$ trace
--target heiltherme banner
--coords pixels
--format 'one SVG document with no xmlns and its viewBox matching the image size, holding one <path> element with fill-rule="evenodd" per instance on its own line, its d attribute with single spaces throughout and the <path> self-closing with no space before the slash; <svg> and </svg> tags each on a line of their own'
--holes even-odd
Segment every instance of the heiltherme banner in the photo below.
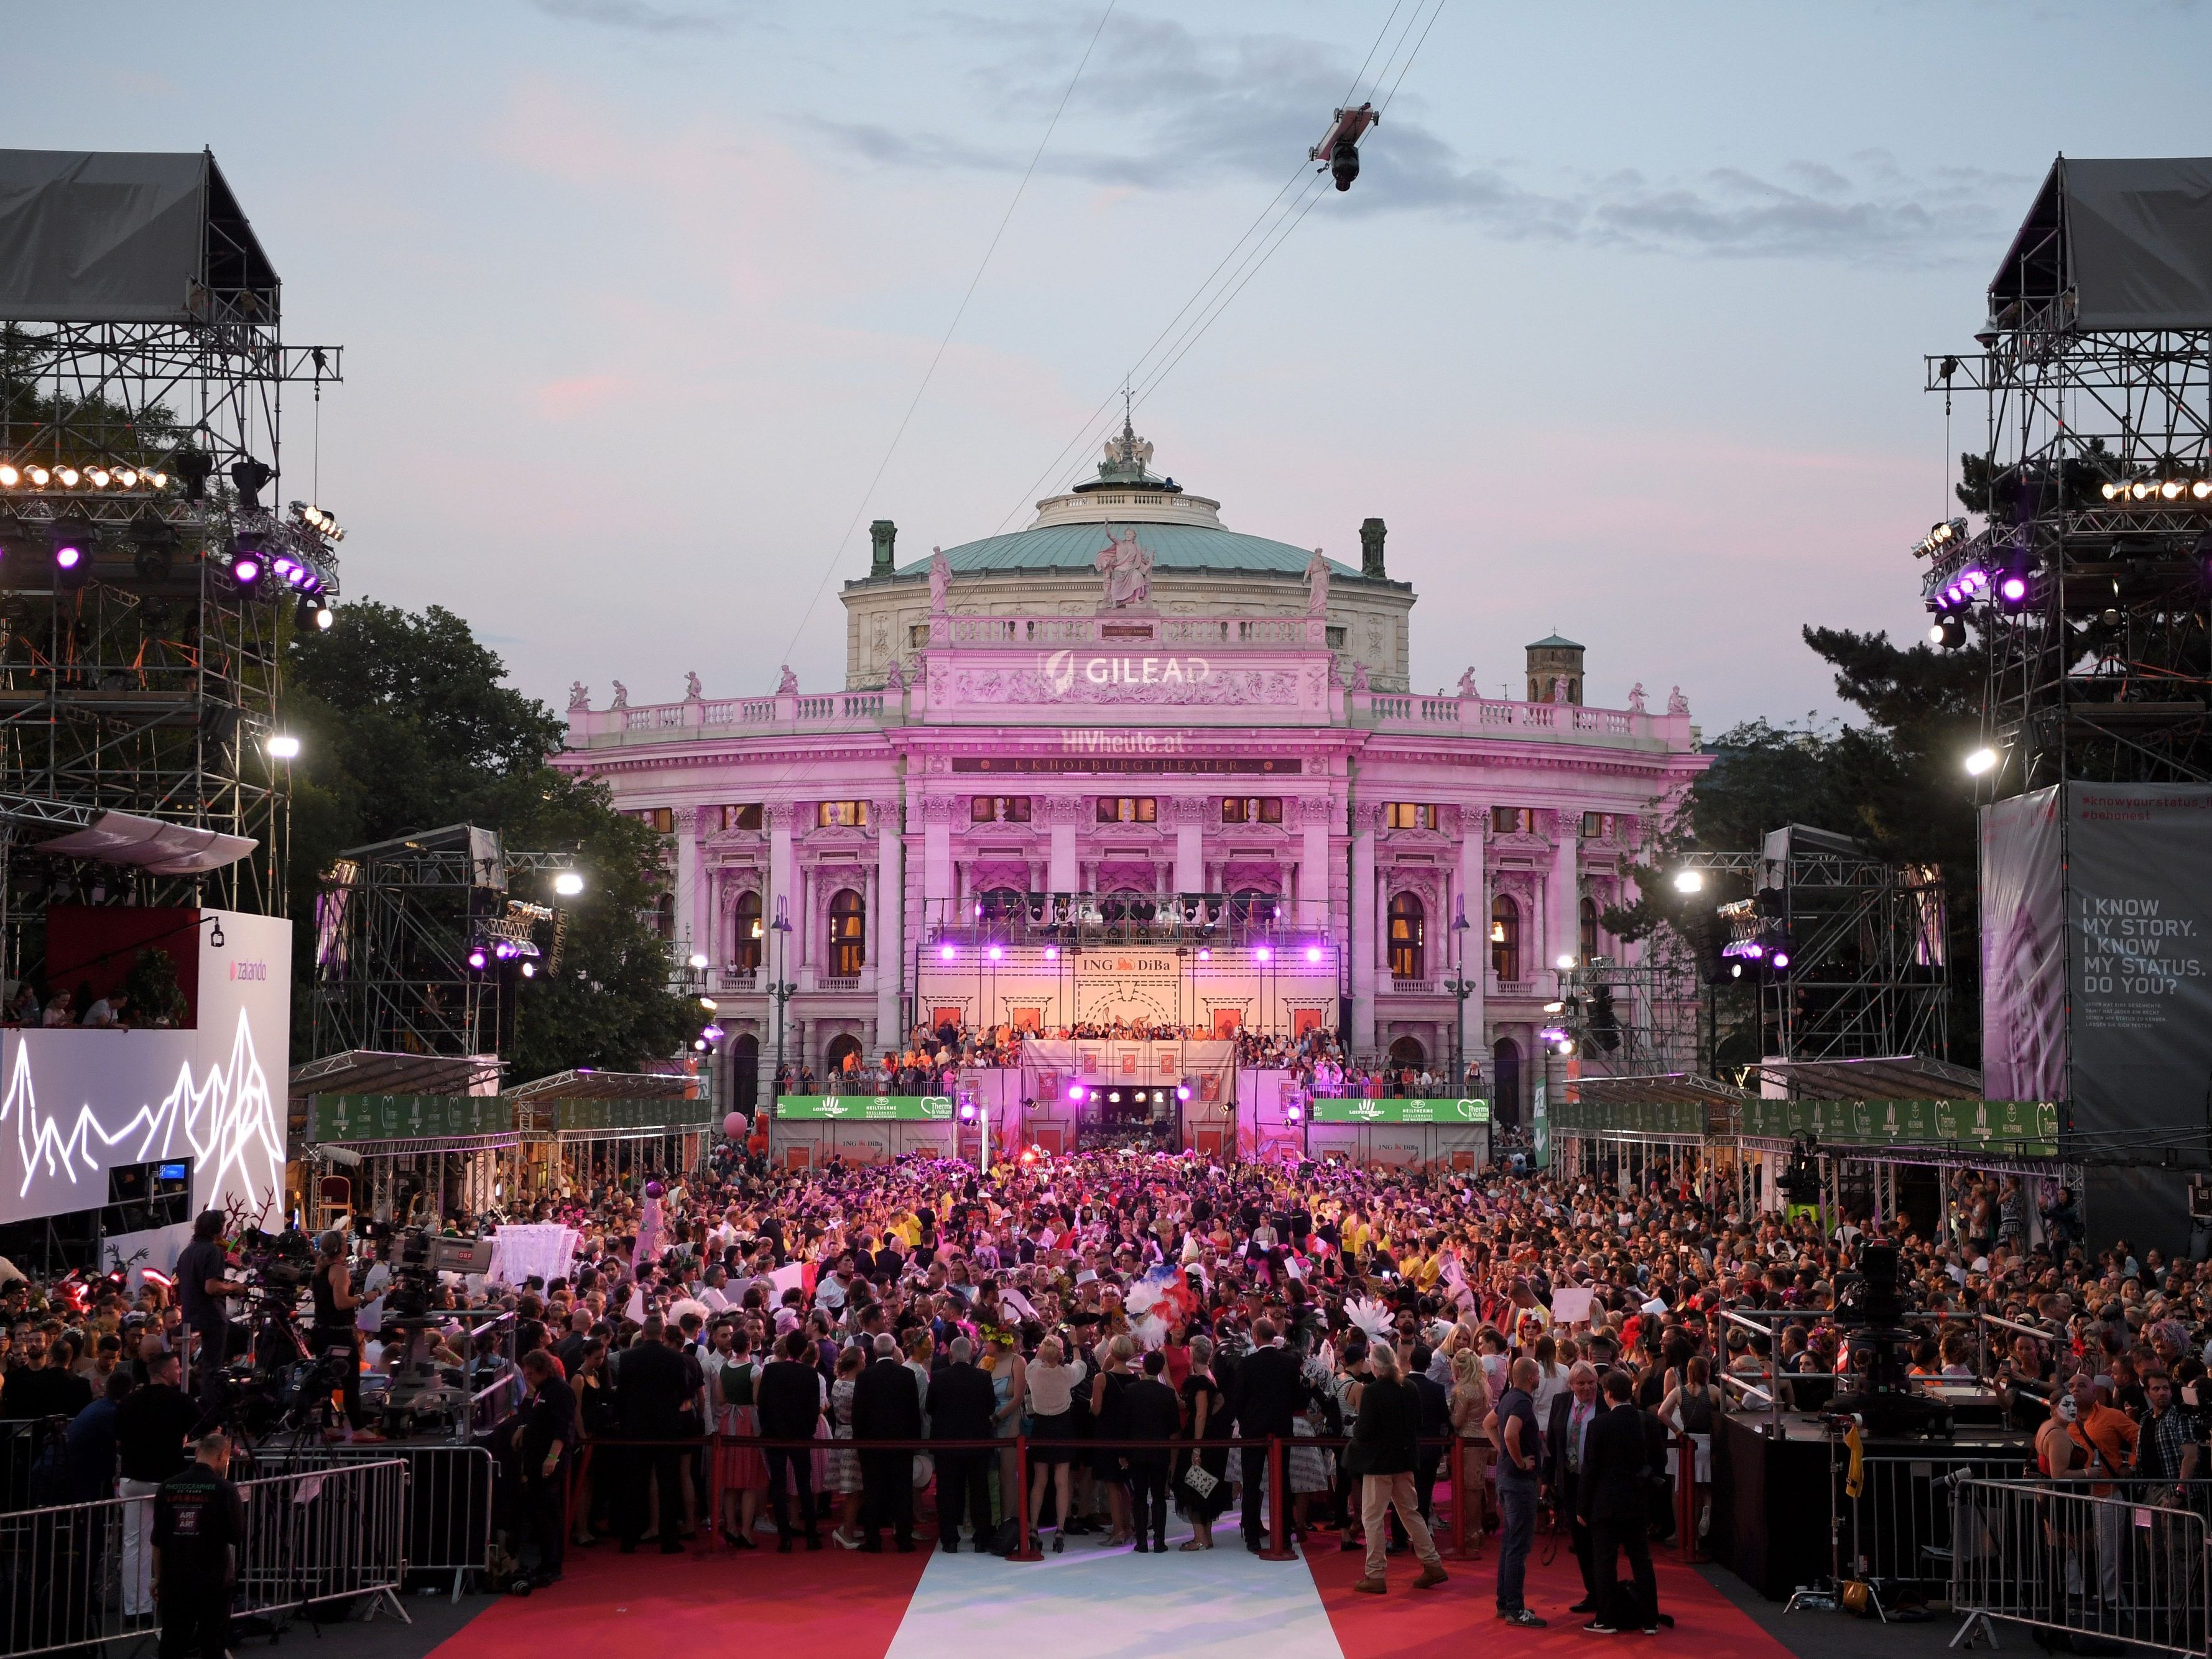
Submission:
<svg viewBox="0 0 2212 1659">
<path fill-rule="evenodd" d="M 1345 1097 L 1316 1097 L 1310 1100 L 1310 1121 L 1316 1122 L 1486 1124 L 1492 1120 L 1487 1099 L 1416 1099 Z"/>
<path fill-rule="evenodd" d="M 2068 1043 L 2064 962 L 2066 913 L 2058 790 L 2056 786 L 1986 806 L 1980 814 L 1980 886 L 1984 1073 L 1985 1093 L 1998 1100 L 2053 1100 L 2067 1092 Z"/>
<path fill-rule="evenodd" d="M 781 1096 L 775 1103 L 775 1116 L 780 1121 L 945 1121 L 953 1117 L 954 1105 L 951 1096 L 908 1097 L 844 1096 Z"/>
<path fill-rule="evenodd" d="M 2160 1131 L 2204 1131 L 2208 1079 L 2212 1079 L 2212 981 L 2206 971 L 2212 931 L 2212 789 L 2202 786 L 2068 784 L 2067 864 L 2068 979 L 2072 1000 L 2071 1077 L 2075 1127 L 2087 1150 L 2140 1151 L 2147 1163 L 2159 1158 L 2149 1140 Z"/>
</svg>

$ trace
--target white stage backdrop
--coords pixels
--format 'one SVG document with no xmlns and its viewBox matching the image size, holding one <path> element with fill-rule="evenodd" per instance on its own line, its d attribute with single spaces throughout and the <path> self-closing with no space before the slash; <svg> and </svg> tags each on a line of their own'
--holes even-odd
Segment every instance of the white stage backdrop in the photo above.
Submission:
<svg viewBox="0 0 2212 1659">
<path fill-rule="evenodd" d="M 198 1024 L 197 1030 L 7 1030 L 0 1036 L 0 1222 L 98 1208 L 109 1201 L 106 1172 L 113 1167 L 158 1160 L 191 1160 L 193 1209 L 231 1206 L 280 1227 L 285 1142 L 283 1083 L 288 1062 L 291 925 L 287 920 L 203 910 L 198 931 Z"/>
</svg>

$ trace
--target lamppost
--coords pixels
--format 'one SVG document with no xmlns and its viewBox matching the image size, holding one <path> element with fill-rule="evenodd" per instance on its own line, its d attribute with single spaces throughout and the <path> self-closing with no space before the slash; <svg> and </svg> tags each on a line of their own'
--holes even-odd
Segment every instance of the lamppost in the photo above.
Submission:
<svg viewBox="0 0 2212 1659">
<path fill-rule="evenodd" d="M 1477 986 L 1465 974 L 1464 944 L 1470 923 L 1465 913 L 1462 896 L 1451 926 L 1455 959 L 1454 976 L 1446 981 L 1445 989 L 1455 997 L 1457 1007 L 1452 1067 L 1453 1086 L 1460 1086 L 1465 1076 L 1465 1009 L 1467 1000 Z"/>
<path fill-rule="evenodd" d="M 785 1042 L 787 1004 L 797 988 L 796 984 L 783 978 L 792 926 L 787 911 L 787 896 L 778 896 L 771 931 L 775 936 L 774 940 L 775 962 L 775 978 L 769 989 L 776 1008 L 775 1080 L 771 1097 L 780 1097 L 786 1064 Z"/>
</svg>

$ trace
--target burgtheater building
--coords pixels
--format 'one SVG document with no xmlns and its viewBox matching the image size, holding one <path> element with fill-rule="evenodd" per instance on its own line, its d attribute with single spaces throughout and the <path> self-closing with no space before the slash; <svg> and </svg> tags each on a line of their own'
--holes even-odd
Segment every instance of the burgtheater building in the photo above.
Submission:
<svg viewBox="0 0 2212 1659">
<path fill-rule="evenodd" d="M 1358 564 L 1228 526 L 1218 505 L 1152 471 L 1152 447 L 1124 427 L 1091 482 L 1042 502 L 1028 527 L 898 562 L 892 523 L 875 523 L 870 573 L 844 586 L 848 664 L 842 690 L 803 690 L 787 668 L 772 690 L 712 696 L 692 674 L 679 701 L 635 703 L 619 681 L 605 704 L 572 687 L 564 767 L 606 781 L 618 805 L 673 840 L 662 931 L 719 1004 L 725 1100 L 750 1111 L 778 1053 L 826 1078 L 851 1053 L 875 1063 L 919 1021 L 1086 1031 L 1138 1019 L 1186 1034 L 1176 1054 L 1086 1054 L 1037 1044 L 1063 1066 L 1002 1085 L 1052 1145 L 1072 1079 L 1204 1079 L 1193 1112 L 1233 1108 L 1234 1074 L 1212 1066 L 1235 1030 L 1337 1030 L 1350 1054 L 1462 1080 L 1471 1061 L 1500 1121 L 1521 1118 L 1543 1073 L 1561 958 L 1634 961 L 1601 926 L 1659 815 L 1705 763 L 1679 690 L 1652 709 L 1638 684 L 1613 708 L 1592 702 L 1582 647 L 1555 635 L 1528 647 L 1524 696 L 1484 696 L 1470 668 L 1453 692 L 1417 694 L 1407 679 L 1414 588 L 1388 574 L 1382 520 L 1361 526 Z"/>
</svg>

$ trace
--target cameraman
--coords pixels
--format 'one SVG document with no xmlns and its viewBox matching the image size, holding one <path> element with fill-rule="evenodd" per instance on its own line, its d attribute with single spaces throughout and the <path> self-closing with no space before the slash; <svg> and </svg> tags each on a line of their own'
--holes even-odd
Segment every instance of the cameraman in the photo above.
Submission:
<svg viewBox="0 0 2212 1659">
<path fill-rule="evenodd" d="M 183 1320 L 199 1340 L 198 1377 L 202 1411 L 212 1413 L 220 1404 L 220 1378 L 228 1357 L 230 1328 L 224 1302 L 244 1293 L 245 1287 L 228 1278 L 228 1258 L 220 1239 L 226 1218 L 222 1211 L 209 1208 L 195 1218 L 192 1240 L 178 1256 L 174 1282 Z"/>
<path fill-rule="evenodd" d="M 362 1428 L 360 1397 L 359 1335 L 354 1314 L 361 1304 L 353 1290 L 351 1274 L 346 1261 L 346 1236 L 341 1230 L 333 1229 L 320 1236 L 319 1253 L 309 1282 L 313 1310 L 311 1344 L 318 1361 L 333 1361 L 341 1368 L 338 1380 L 344 1414 L 352 1439 L 379 1440 L 382 1436 Z"/>
</svg>

